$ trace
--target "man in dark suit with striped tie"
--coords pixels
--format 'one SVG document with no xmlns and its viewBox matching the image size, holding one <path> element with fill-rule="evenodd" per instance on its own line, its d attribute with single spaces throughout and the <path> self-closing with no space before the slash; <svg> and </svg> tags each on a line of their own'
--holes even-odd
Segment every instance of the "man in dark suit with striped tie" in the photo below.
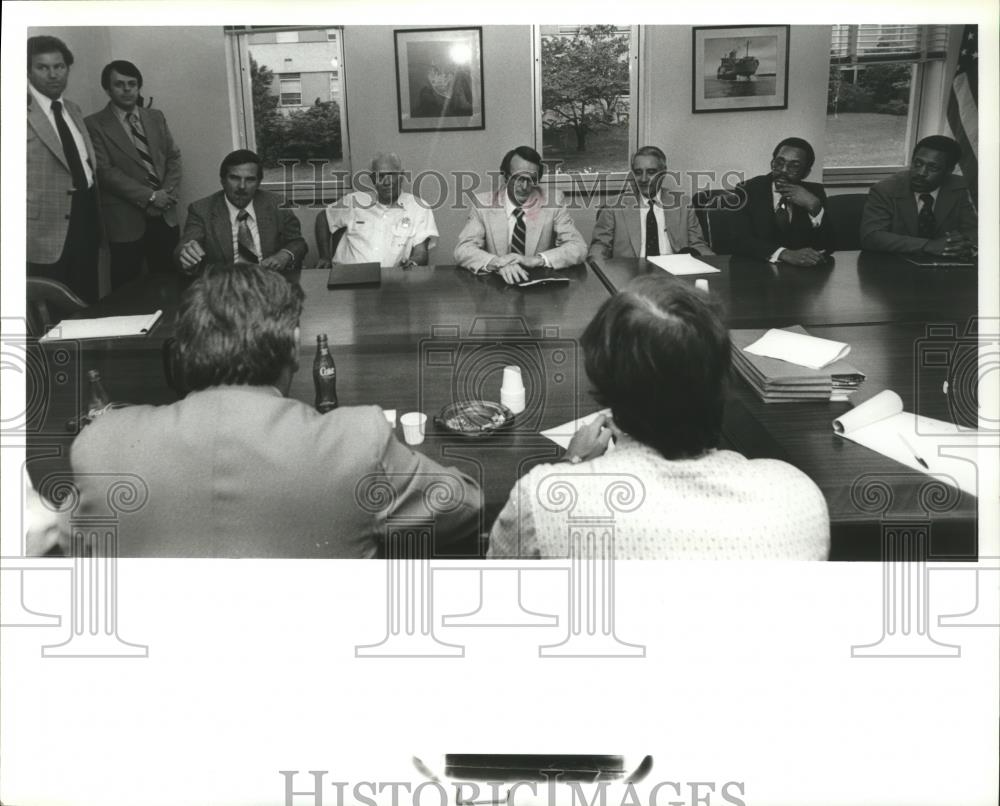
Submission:
<svg viewBox="0 0 1000 806">
<path fill-rule="evenodd" d="M 173 140 L 162 112 L 141 106 L 142 74 L 134 63 L 118 59 L 105 66 L 101 75 L 101 84 L 111 100 L 106 108 L 86 118 L 85 122 L 92 138 L 97 159 L 102 217 L 110 248 L 112 289 L 139 275 L 143 259 L 151 271 L 172 271 L 172 252 L 177 244 L 179 232 L 176 210 L 178 188 L 181 181 L 181 154 Z"/>
<path fill-rule="evenodd" d="M 222 190 L 189 205 L 183 233 L 174 254 L 175 260 L 183 273 L 195 274 L 206 265 L 242 263 L 255 264 L 280 272 L 290 271 L 300 266 L 308 247 L 301 235 L 300 222 L 292 210 L 281 207 L 281 198 L 258 188 L 263 175 L 262 161 L 256 153 L 240 148 L 226 156 L 219 167 Z"/>
<path fill-rule="evenodd" d="M 825 213 L 826 196 L 822 185 L 805 181 L 816 159 L 812 146 L 802 138 L 790 137 L 779 142 L 772 154 L 770 173 L 752 178 L 736 187 L 735 191 L 742 205 L 733 217 L 734 253 L 767 260 L 773 263 L 781 262 L 799 266 L 816 266 L 825 263 L 828 255 L 835 248 L 835 235 L 831 221 Z"/>
</svg>

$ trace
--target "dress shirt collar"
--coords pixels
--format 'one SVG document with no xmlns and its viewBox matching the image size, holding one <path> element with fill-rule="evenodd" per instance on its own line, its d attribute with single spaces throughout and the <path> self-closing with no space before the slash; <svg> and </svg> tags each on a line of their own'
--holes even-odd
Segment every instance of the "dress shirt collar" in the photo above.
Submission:
<svg viewBox="0 0 1000 806">
<path fill-rule="evenodd" d="M 531 208 L 539 204 L 541 199 L 541 193 L 536 188 L 524 203 L 519 207 L 526 212 Z M 511 199 L 505 187 L 502 191 L 504 203 L 504 209 L 508 218 L 513 218 L 514 214 L 514 210 L 518 207 Z"/>
<path fill-rule="evenodd" d="M 240 209 L 234 205 L 224 196 L 224 201 L 229 213 L 231 224 L 235 225 Z M 253 199 L 242 209 L 245 209 L 249 215 L 250 220 L 256 224 L 256 219 Z"/>
<path fill-rule="evenodd" d="M 931 195 L 935 204 L 937 200 L 940 189 L 940 186 L 931 191 L 916 192 L 914 191 L 912 192 L 915 200 L 919 209 L 921 205 L 920 196 L 927 194 Z"/>
<path fill-rule="evenodd" d="M 51 99 L 36 90 L 33 85 L 29 82 L 28 87 L 30 92 L 34 98 L 36 103 L 38 103 L 42 111 L 48 116 L 52 116 L 52 104 L 53 100 L 58 100 L 63 103 L 64 110 L 66 108 L 61 95 L 58 99 Z"/>
<path fill-rule="evenodd" d="M 113 112 L 121 123 L 126 126 L 129 125 L 128 117 L 134 113 L 138 116 L 138 106 L 134 107 L 131 111 L 127 111 L 112 103 L 111 106 Z"/>
</svg>

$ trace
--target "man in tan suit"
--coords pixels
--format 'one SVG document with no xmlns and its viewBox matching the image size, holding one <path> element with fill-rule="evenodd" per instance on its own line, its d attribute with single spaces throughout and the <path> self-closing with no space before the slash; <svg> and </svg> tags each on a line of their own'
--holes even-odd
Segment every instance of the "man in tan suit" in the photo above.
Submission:
<svg viewBox="0 0 1000 806">
<path fill-rule="evenodd" d="M 27 55 L 28 95 L 27 99 L 26 270 L 29 275 L 49 277 L 65 284 L 87 302 L 96 302 L 98 293 L 97 260 L 100 236 L 96 196 L 96 179 L 94 151 L 79 106 L 63 98 L 73 60 L 72 53 L 62 41 L 53 36 L 35 36 L 28 39 Z"/>
<path fill-rule="evenodd" d="M 697 217 L 682 194 L 661 189 L 667 167 L 665 153 L 656 146 L 645 146 L 637 150 L 631 161 L 631 170 L 637 195 L 621 193 L 615 203 L 599 208 L 588 255 L 599 260 L 612 257 L 625 257 L 629 258 L 684 253 L 699 255 L 710 255 L 714 254 L 705 240 Z"/>
<path fill-rule="evenodd" d="M 181 181 L 181 159 L 162 112 L 141 106 L 142 74 L 134 63 L 117 59 L 104 67 L 100 82 L 111 100 L 106 107 L 85 119 L 96 153 L 102 217 L 111 252 L 111 284 L 114 289 L 138 275 L 144 258 L 150 271 L 173 271 L 172 255 L 179 234 L 176 210 L 178 188 Z"/>
<path fill-rule="evenodd" d="M 470 209 L 467 221 L 459 236 L 453 255 L 457 263 L 477 273 L 496 272 L 509 284 L 527 281 L 530 277 L 526 269 L 538 268 L 561 269 L 583 262 L 586 256 L 586 244 L 564 206 L 558 199 L 551 200 L 537 187 L 544 170 L 539 153 L 527 146 L 520 146 L 506 153 L 500 168 L 505 185 L 499 193 L 476 197 L 476 204 Z"/>
<path fill-rule="evenodd" d="M 390 532 L 430 533 L 433 552 L 464 538 L 479 538 L 481 493 L 475 481 L 454 468 L 444 467 L 399 442 L 378 406 L 343 406 L 323 415 L 302 401 L 287 397 L 300 357 L 301 287 L 258 265 L 207 266 L 187 290 L 179 311 L 177 327 L 178 372 L 190 391 L 184 399 L 167 406 L 130 406 L 105 413 L 84 429 L 72 445 L 71 461 L 80 495 L 80 514 L 106 510 L 108 490 L 124 473 L 140 477 L 150 493 L 147 505 L 121 517 L 118 529 L 120 556 L 198 557 L 363 558 L 385 555 Z"/>
</svg>

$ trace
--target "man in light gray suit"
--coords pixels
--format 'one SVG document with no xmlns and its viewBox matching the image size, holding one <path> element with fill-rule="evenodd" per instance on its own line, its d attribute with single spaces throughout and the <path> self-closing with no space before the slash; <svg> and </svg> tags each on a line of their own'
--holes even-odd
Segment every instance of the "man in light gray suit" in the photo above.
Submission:
<svg viewBox="0 0 1000 806">
<path fill-rule="evenodd" d="M 28 95 L 27 99 L 26 194 L 26 268 L 28 275 L 49 277 L 65 284 L 85 301 L 96 302 L 98 294 L 97 259 L 100 240 L 100 226 L 97 212 L 95 159 L 94 150 L 79 107 L 63 97 L 73 59 L 72 53 L 60 39 L 50 36 L 37 36 L 28 38 L 27 57 Z"/>
<path fill-rule="evenodd" d="M 520 146 L 508 152 L 503 159 L 500 170 L 505 183 L 500 192 L 477 197 L 455 247 L 454 256 L 457 263 L 477 273 L 497 272 L 509 284 L 527 281 L 530 277 L 526 269 L 540 268 L 561 269 L 583 262 L 586 256 L 586 244 L 560 200 L 550 200 L 537 187 L 544 170 L 540 155 L 528 146 Z"/>
<path fill-rule="evenodd" d="M 122 515 L 118 527 L 120 556 L 197 557 L 360 558 L 384 555 L 391 530 L 399 528 L 433 536 L 435 551 L 462 538 L 479 537 L 481 494 L 476 482 L 456 469 L 444 467 L 399 442 L 378 406 L 339 407 L 323 415 L 304 402 L 287 397 L 300 355 L 301 287 L 258 265 L 209 265 L 189 287 L 180 307 L 176 332 L 178 380 L 191 390 L 184 399 L 167 406 L 131 406 L 104 413 L 82 431 L 71 448 L 71 462 L 80 496 L 80 515 L 106 510 L 109 488 L 125 475 L 140 478 L 148 490 L 148 502 L 137 511 Z"/>
<path fill-rule="evenodd" d="M 116 60 L 104 66 L 100 82 L 110 98 L 108 106 L 85 119 L 96 152 L 102 217 L 111 252 L 111 284 L 114 289 L 138 275 L 144 258 L 150 270 L 164 272 L 173 271 L 172 254 L 178 242 L 177 194 L 181 179 L 181 156 L 161 111 L 143 108 L 140 93 L 143 83 L 141 71 L 130 61 Z"/>
<path fill-rule="evenodd" d="M 656 146 L 644 146 L 637 150 L 631 161 L 631 172 L 638 195 L 622 192 L 613 204 L 599 208 L 588 255 L 598 260 L 613 257 L 629 258 L 681 253 L 700 255 L 714 254 L 705 240 L 699 223 L 686 198 L 678 192 L 669 192 L 662 187 L 667 165 L 664 152 Z"/>
<path fill-rule="evenodd" d="M 182 272 L 193 275 L 206 265 L 219 264 L 248 263 L 281 272 L 291 271 L 300 265 L 307 251 L 307 245 L 301 234 L 300 222 L 293 211 L 280 207 L 280 198 L 259 188 L 263 175 L 262 161 L 254 152 L 243 149 L 227 154 L 220 166 L 220 180 L 222 190 L 189 205 L 188 214 L 179 244 L 174 253 L 174 257 Z"/>
</svg>

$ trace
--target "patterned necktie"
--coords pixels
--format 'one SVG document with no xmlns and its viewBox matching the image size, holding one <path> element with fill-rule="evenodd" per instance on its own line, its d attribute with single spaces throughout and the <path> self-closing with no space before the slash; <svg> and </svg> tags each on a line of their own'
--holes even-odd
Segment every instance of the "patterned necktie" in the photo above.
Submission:
<svg viewBox="0 0 1000 806">
<path fill-rule="evenodd" d="M 783 231 L 787 230 L 790 224 L 790 211 L 786 201 L 783 196 L 779 201 L 775 209 L 775 222 L 779 231 Z"/>
<path fill-rule="evenodd" d="M 934 199 L 931 194 L 925 193 L 918 196 L 922 206 L 918 214 L 918 231 L 919 237 L 932 239 L 935 229 L 935 220 L 933 211 Z"/>
<path fill-rule="evenodd" d="M 518 207 L 514 209 L 514 213 L 516 220 L 511 241 L 511 252 L 523 255 L 525 254 L 526 232 L 526 227 L 522 208 Z"/>
<path fill-rule="evenodd" d="M 62 103 L 58 101 L 52 101 L 51 107 L 56 124 L 56 128 L 60 138 L 64 154 L 70 169 L 72 179 L 75 190 L 85 190 L 88 186 L 84 169 L 74 138 L 62 115 Z"/>
<path fill-rule="evenodd" d="M 240 210 L 237 216 L 238 226 L 237 238 L 238 248 L 238 262 L 249 263 L 255 264 L 259 263 L 259 257 L 255 251 L 253 238 L 248 225 L 249 213 L 245 210 Z"/>
<path fill-rule="evenodd" d="M 654 200 L 650 199 L 649 208 L 646 215 L 646 256 L 657 256 L 660 254 L 657 223 L 654 211 Z"/>
<path fill-rule="evenodd" d="M 138 114 L 133 112 L 128 115 L 128 120 L 134 143 L 147 172 L 146 181 L 153 189 L 160 189 L 161 185 L 151 156 L 149 152 L 149 143 L 142 129 Z"/>
</svg>

